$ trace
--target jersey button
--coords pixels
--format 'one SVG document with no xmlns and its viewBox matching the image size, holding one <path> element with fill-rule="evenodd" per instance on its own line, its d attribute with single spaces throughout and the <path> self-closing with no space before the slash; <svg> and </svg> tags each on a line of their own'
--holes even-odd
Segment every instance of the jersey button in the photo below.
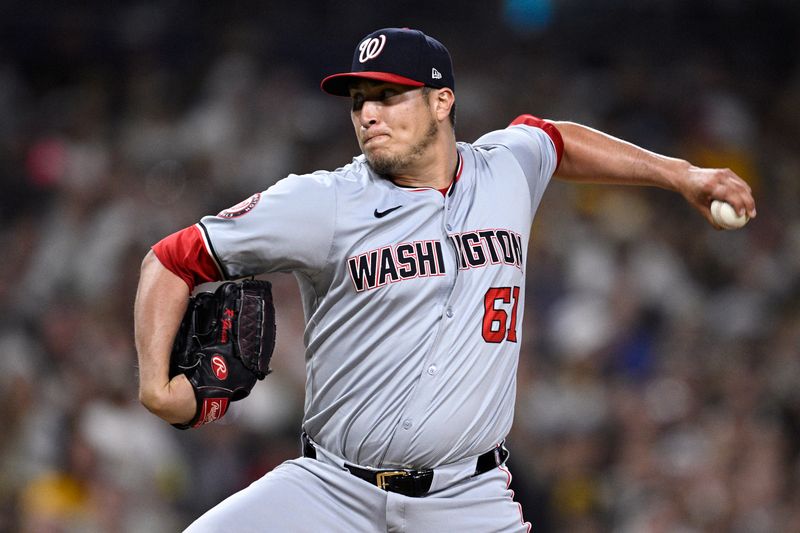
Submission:
<svg viewBox="0 0 800 533">
<path fill-rule="evenodd" d="M 452 307 L 447 307 L 446 311 L 445 313 L 448 318 L 452 318 L 454 315 L 454 313 Z"/>
<path fill-rule="evenodd" d="M 438 369 L 437 369 L 436 365 L 432 365 L 427 369 L 427 373 L 432 376 L 436 373 Z"/>
<path fill-rule="evenodd" d="M 453 226 L 451 224 L 447 223 L 445 227 L 446 227 L 447 231 L 451 231 L 453 230 Z"/>
<path fill-rule="evenodd" d="M 407 429 L 406 430 L 411 428 L 413 424 L 411 420 L 409 419 L 407 419 L 403 421 L 402 424 L 403 429 Z"/>
</svg>

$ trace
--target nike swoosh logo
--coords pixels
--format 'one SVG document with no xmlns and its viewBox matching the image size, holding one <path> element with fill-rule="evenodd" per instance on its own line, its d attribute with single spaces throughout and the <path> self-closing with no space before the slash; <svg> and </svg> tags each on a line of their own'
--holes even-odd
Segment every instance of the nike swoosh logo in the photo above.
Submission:
<svg viewBox="0 0 800 533">
<path fill-rule="evenodd" d="M 378 211 L 376 208 L 373 215 L 377 218 L 381 218 L 398 209 L 403 205 L 399 205 L 394 207 L 387 209 L 383 211 Z"/>
</svg>

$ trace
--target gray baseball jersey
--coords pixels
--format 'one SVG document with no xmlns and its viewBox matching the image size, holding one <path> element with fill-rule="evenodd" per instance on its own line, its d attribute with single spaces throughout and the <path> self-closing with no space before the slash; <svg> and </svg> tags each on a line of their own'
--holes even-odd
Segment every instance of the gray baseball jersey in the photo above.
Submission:
<svg viewBox="0 0 800 533">
<path fill-rule="evenodd" d="M 555 142 L 542 129 L 522 124 L 486 134 L 473 144 L 458 143 L 459 165 L 456 179 L 447 191 L 425 188 L 402 188 L 373 172 L 362 155 L 335 171 L 291 176 L 219 215 L 206 217 L 198 224 L 208 250 L 227 279 L 268 272 L 294 272 L 300 285 L 306 321 L 305 333 L 307 380 L 303 429 L 322 447 L 352 463 L 375 467 L 434 468 L 485 452 L 503 440 L 512 423 L 523 311 L 527 246 L 532 221 L 544 191 L 558 163 Z"/>
</svg>

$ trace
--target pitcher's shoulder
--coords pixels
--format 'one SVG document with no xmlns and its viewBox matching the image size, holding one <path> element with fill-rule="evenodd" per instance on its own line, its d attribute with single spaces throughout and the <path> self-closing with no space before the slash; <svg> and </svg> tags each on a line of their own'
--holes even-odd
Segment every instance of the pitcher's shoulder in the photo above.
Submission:
<svg viewBox="0 0 800 533">
<path fill-rule="evenodd" d="M 364 156 L 360 155 L 353 158 L 351 162 L 333 170 L 320 170 L 304 175 L 322 183 L 345 185 L 348 183 L 362 183 L 372 180 L 374 174 L 367 163 Z"/>
</svg>

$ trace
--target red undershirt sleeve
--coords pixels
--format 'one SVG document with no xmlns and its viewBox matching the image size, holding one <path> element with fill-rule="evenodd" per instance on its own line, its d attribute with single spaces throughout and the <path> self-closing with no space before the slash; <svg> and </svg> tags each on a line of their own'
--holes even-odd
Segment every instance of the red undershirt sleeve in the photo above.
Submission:
<svg viewBox="0 0 800 533">
<path fill-rule="evenodd" d="M 542 129 L 550 138 L 555 146 L 557 157 L 556 169 L 560 164 L 564 149 L 563 139 L 559 131 L 554 124 L 529 114 L 523 114 L 514 119 L 509 125 L 515 125 L 522 124 Z"/>
<path fill-rule="evenodd" d="M 169 235 L 151 247 L 153 251 L 163 266 L 182 279 L 188 286 L 191 292 L 197 284 L 213 281 L 221 281 L 223 277 L 213 257 L 206 247 L 201 231 L 196 224 Z"/>
</svg>

